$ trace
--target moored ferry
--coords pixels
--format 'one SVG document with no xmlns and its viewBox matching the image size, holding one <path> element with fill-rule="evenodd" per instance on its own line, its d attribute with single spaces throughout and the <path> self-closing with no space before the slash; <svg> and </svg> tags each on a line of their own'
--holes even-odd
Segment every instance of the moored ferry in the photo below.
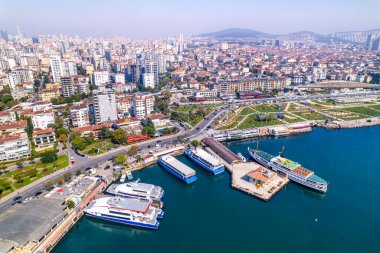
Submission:
<svg viewBox="0 0 380 253">
<path fill-rule="evenodd" d="M 298 163 L 283 157 L 280 155 L 275 157 L 263 151 L 250 148 L 247 148 L 252 158 L 260 164 L 269 168 L 276 172 L 279 172 L 288 175 L 288 178 L 293 181 L 309 188 L 322 192 L 326 192 L 328 184 L 325 180 L 314 174 L 314 172 L 307 169 L 303 167 Z"/>
<path fill-rule="evenodd" d="M 162 218 L 164 214 L 162 210 L 154 207 L 148 202 L 140 200 L 134 199 L 123 198 L 113 197 L 105 197 L 94 200 L 84 211 L 85 215 L 92 217 L 123 224 L 140 227 L 154 229 L 158 229 L 160 223 L 157 220 L 157 218 Z"/>
<path fill-rule="evenodd" d="M 105 191 L 109 194 L 117 196 L 129 198 L 133 198 L 145 200 L 152 202 L 157 202 L 161 201 L 164 195 L 164 190 L 159 186 L 154 185 L 152 184 L 140 183 L 139 180 L 135 180 L 137 181 L 120 184 L 113 184 Z"/>
<path fill-rule="evenodd" d="M 195 170 L 184 164 L 172 156 L 170 155 L 166 155 L 159 157 L 158 162 L 163 168 L 184 182 L 188 184 L 192 183 L 197 180 Z"/>
<path fill-rule="evenodd" d="M 189 158 L 203 168 L 215 175 L 219 174 L 225 171 L 224 164 L 214 156 L 203 149 L 198 147 L 194 149 L 188 149 L 184 152 Z"/>
</svg>

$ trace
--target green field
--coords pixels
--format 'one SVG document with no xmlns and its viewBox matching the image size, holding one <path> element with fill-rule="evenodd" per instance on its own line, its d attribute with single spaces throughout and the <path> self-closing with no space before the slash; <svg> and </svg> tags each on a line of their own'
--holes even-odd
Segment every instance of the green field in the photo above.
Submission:
<svg viewBox="0 0 380 253">
<path fill-rule="evenodd" d="M 300 118 L 287 113 L 284 114 L 284 118 L 283 120 L 289 123 L 303 122 L 304 120 Z"/>
<path fill-rule="evenodd" d="M 345 108 L 344 110 L 360 114 L 365 115 L 372 117 L 375 117 L 380 116 L 380 111 L 376 111 L 375 109 L 377 108 L 372 109 L 368 107 L 362 106 L 363 107 L 359 107 Z M 373 105 L 372 107 L 374 107 Z"/>
<path fill-rule="evenodd" d="M 14 170 L 10 172 L 0 175 L 0 188 L 3 192 L 0 196 L 4 196 L 14 191 L 15 190 L 27 185 L 34 181 L 35 181 L 49 174 L 54 172 L 55 170 L 59 170 L 68 166 L 69 162 L 67 155 L 60 155 L 57 160 L 55 164 L 53 163 L 46 163 L 38 162 L 34 164 L 28 165 L 20 169 Z"/>
<path fill-rule="evenodd" d="M 238 129 L 246 129 L 256 127 L 260 127 L 276 125 L 282 124 L 284 123 L 279 120 L 275 120 L 267 121 L 260 122 L 262 121 L 256 121 L 257 114 L 254 114 L 249 116 L 239 125 Z"/>
<path fill-rule="evenodd" d="M 234 121 L 228 125 L 227 125 L 223 127 L 218 128 L 218 130 L 225 130 L 232 129 L 238 125 L 239 123 L 245 116 L 238 116 L 236 117 L 235 117 Z"/>
<path fill-rule="evenodd" d="M 111 140 L 107 139 L 102 139 L 104 140 L 97 140 L 93 143 L 89 145 L 83 150 L 80 152 L 86 155 L 92 156 L 104 153 L 110 150 L 115 147 L 117 147 L 117 144 L 112 143 Z"/>
<path fill-rule="evenodd" d="M 278 109 L 273 106 L 267 105 L 259 105 L 261 106 L 256 106 L 253 108 L 259 112 L 264 112 L 262 113 L 269 112 L 280 112 L 282 111 L 281 107 Z"/>
<path fill-rule="evenodd" d="M 252 113 L 256 113 L 255 112 L 252 108 L 248 107 L 245 107 L 240 113 L 239 115 L 247 115 Z"/>
<path fill-rule="evenodd" d="M 295 114 L 298 116 L 299 116 L 308 120 L 323 120 L 332 119 L 332 118 L 316 112 L 312 111 L 303 111 L 301 112 L 292 112 Z"/>
</svg>

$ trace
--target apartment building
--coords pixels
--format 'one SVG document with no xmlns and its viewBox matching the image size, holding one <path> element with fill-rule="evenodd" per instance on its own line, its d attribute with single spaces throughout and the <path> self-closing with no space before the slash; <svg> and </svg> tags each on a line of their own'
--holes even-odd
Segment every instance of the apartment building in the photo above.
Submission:
<svg viewBox="0 0 380 253">
<path fill-rule="evenodd" d="M 94 114 L 95 118 L 95 123 L 98 124 L 106 122 L 109 122 L 117 120 L 117 116 L 116 101 L 115 93 L 114 91 L 109 89 L 105 89 L 104 91 L 100 91 L 94 92 L 93 97 Z"/>
<path fill-rule="evenodd" d="M 73 127 L 82 127 L 90 125 L 89 118 L 89 114 L 87 105 L 83 104 L 79 104 L 81 105 L 75 105 L 70 108 L 70 117 L 71 123 Z"/>
<path fill-rule="evenodd" d="M 222 80 L 218 82 L 217 87 L 218 92 L 242 91 L 247 91 L 259 89 L 267 90 L 271 90 L 275 89 L 282 90 L 285 88 L 286 83 L 286 79 L 284 78 L 256 77 L 258 78 L 236 79 Z"/>
<path fill-rule="evenodd" d="M 56 135 L 54 129 L 48 128 L 47 129 L 39 130 L 34 131 L 32 135 L 33 141 L 35 145 L 35 148 L 37 152 L 53 148 L 56 141 Z"/>
<path fill-rule="evenodd" d="M 151 96 L 135 96 L 132 101 L 132 106 L 133 116 L 140 119 L 149 116 L 154 109 L 154 98 Z"/>
<path fill-rule="evenodd" d="M 7 161 L 17 160 L 25 158 L 30 156 L 30 145 L 27 134 L 25 133 L 19 133 L 15 134 L 4 134 L 0 136 L 0 161 L 4 162 Z"/>
</svg>

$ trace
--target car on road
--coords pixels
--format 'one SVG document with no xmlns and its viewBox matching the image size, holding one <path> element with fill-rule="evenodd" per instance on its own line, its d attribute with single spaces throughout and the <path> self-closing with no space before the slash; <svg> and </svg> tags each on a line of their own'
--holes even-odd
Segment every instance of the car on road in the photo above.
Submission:
<svg viewBox="0 0 380 253">
<path fill-rule="evenodd" d="M 42 194 L 44 192 L 41 191 L 39 191 L 35 193 L 34 196 L 36 197 Z"/>
<path fill-rule="evenodd" d="M 21 196 L 15 196 L 17 197 L 13 198 L 13 201 L 17 201 L 21 199 L 23 197 Z"/>
<path fill-rule="evenodd" d="M 110 168 L 110 165 L 108 165 L 104 167 L 104 170 L 106 170 Z"/>
</svg>

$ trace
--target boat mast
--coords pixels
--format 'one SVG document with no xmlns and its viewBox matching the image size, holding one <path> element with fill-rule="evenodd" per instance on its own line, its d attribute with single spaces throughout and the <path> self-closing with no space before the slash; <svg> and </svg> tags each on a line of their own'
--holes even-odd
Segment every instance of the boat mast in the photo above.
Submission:
<svg viewBox="0 0 380 253">
<path fill-rule="evenodd" d="M 285 147 L 283 146 L 281 151 L 279 152 L 279 156 L 282 157 L 284 156 L 282 156 L 285 150 Z"/>
</svg>

